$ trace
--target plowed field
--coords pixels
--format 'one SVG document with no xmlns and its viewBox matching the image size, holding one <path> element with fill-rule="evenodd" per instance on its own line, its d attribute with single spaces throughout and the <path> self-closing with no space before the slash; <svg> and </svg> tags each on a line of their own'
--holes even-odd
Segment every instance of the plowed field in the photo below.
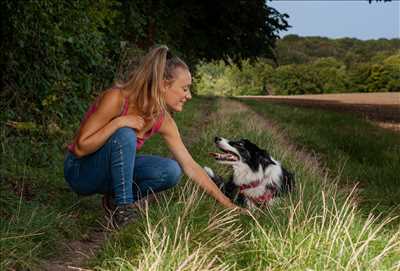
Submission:
<svg viewBox="0 0 400 271">
<path fill-rule="evenodd" d="M 276 96 L 240 96 L 240 98 L 261 100 L 267 102 L 293 105 L 294 106 L 318 108 L 343 112 L 348 112 L 357 114 L 372 120 L 374 120 L 385 123 L 400 124 L 400 92 L 393 92 L 389 93 L 357 93 L 335 94 L 309 95 Z"/>
</svg>

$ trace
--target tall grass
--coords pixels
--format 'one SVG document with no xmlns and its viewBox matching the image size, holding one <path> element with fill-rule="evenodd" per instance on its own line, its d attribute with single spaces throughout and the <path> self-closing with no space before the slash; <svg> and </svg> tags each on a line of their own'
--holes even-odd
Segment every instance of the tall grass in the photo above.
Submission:
<svg viewBox="0 0 400 271">
<path fill-rule="evenodd" d="M 397 217 L 362 216 L 359 212 L 354 197 L 354 191 L 348 194 L 338 189 L 337 183 L 340 178 L 332 179 L 326 175 L 321 175 L 321 170 L 315 167 L 313 163 L 297 159 L 287 146 L 277 145 L 278 139 L 262 125 L 252 112 L 243 109 L 237 113 L 227 110 L 218 112 L 206 128 L 196 135 L 196 140 L 189 147 L 195 159 L 201 164 L 213 167 L 217 172 L 226 175 L 230 169 L 216 165 L 206 154 L 213 149 L 212 140 L 215 135 L 234 138 L 245 137 L 266 149 L 277 159 L 281 160 L 286 167 L 295 172 L 297 183 L 296 191 L 289 196 L 275 203 L 272 208 L 254 211 L 250 216 L 240 216 L 236 213 L 222 208 L 189 179 L 184 179 L 178 187 L 159 196 L 157 203 L 142 209 L 142 219 L 115 234 L 108 242 L 96 259 L 92 260 L 92 266 L 98 270 L 398 270 L 400 266 L 400 227 L 389 229 L 384 227 Z M 238 108 L 236 103 L 224 102 L 220 108 Z"/>
<path fill-rule="evenodd" d="M 103 215 L 99 196 L 85 197 L 79 197 L 68 188 L 63 176 L 63 161 L 66 143 L 70 141 L 81 116 L 72 115 L 60 125 L 60 131 L 55 134 L 49 134 L 38 131 L 22 131 L 6 126 L 5 122 L 1 121 L 0 138 L 0 263 L 0 270 L 43 270 L 42 265 L 44 261 L 65 256 L 65 249 L 71 240 L 87 240 L 92 232 L 99 229 L 105 222 L 102 221 Z M 209 111 L 215 106 L 215 100 L 203 98 L 193 100 L 188 109 L 193 113 L 175 116 L 186 129 L 181 130 L 184 135 L 201 122 L 205 114 L 201 112 L 200 107 Z M 149 153 L 168 155 L 167 150 L 161 147 L 160 138 L 156 137 L 144 146 L 144 152 Z"/>
<path fill-rule="evenodd" d="M 104 265 L 100 270 L 114 269 L 119 270 L 228 270 L 227 263 L 222 262 L 218 255 L 222 251 L 228 250 L 236 242 L 242 239 L 242 230 L 236 226 L 238 218 L 238 214 L 222 211 L 213 211 L 209 217 L 205 217 L 198 203 L 203 200 L 203 194 L 188 181 L 181 189 L 181 193 L 170 196 L 184 199 L 173 205 L 166 197 L 162 198 L 156 208 L 147 206 L 143 209 L 141 225 L 130 226 L 120 238 L 120 243 L 116 246 L 125 245 L 129 247 L 133 243 L 126 243 L 127 234 L 138 234 L 134 237 L 138 242 L 134 251 L 125 250 L 125 254 L 115 253 L 112 247 L 108 247 L 114 255 L 104 260 Z M 190 199 L 185 198 L 189 195 Z M 201 221 L 198 220 L 201 215 Z"/>
<path fill-rule="evenodd" d="M 318 157 L 330 172 L 330 176 L 341 175 L 340 184 L 351 186 L 358 182 L 360 207 L 367 214 L 372 211 L 376 214 L 389 214 L 394 210 L 400 216 L 400 180 L 399 176 L 400 168 L 400 138 L 397 133 L 383 129 L 367 121 L 348 114 L 314 109 L 309 109 L 245 100 L 244 102 L 263 116 L 278 123 L 282 134 L 297 145 L 304 148 L 310 152 L 316 152 Z"/>
</svg>

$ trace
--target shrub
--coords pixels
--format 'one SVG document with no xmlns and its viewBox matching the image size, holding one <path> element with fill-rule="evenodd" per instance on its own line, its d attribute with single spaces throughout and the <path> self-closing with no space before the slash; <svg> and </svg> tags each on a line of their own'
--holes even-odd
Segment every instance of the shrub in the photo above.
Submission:
<svg viewBox="0 0 400 271">
<path fill-rule="evenodd" d="M 0 48 L 4 54 L 3 71 L 1 78 L 5 90 L 3 94 L 6 98 L 2 106 L 9 108 L 14 108 L 14 116 L 3 114 L 4 118 L 16 117 L 20 119 L 46 122 L 50 119 L 61 119 L 82 108 L 85 100 L 89 98 L 94 88 L 100 86 L 108 84 L 114 77 L 115 63 L 111 62 L 111 57 L 119 48 L 109 48 L 105 29 L 112 24 L 116 14 L 111 7 L 118 2 L 102 0 L 94 2 L 87 0 L 69 2 L 60 0 L 26 1 L 18 1 L 6 0 L 1 3 L 4 14 L 3 22 L 9 26 L 4 30 L 6 38 Z M 66 109 L 65 104 L 70 105 Z"/>
<path fill-rule="evenodd" d="M 252 64 L 248 58 L 240 61 L 238 65 L 229 60 L 227 64 L 223 60 L 206 63 L 202 62 L 196 66 L 195 83 L 195 88 L 198 94 L 207 95 L 227 96 L 238 95 L 254 95 L 267 94 L 270 87 L 271 77 L 273 70 L 272 66 L 265 61 L 260 59 L 253 63 Z"/>
</svg>

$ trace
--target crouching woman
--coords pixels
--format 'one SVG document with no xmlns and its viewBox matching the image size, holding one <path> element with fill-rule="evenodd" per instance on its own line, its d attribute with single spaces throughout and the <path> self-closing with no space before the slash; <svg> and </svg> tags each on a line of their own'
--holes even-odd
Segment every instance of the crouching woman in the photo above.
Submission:
<svg viewBox="0 0 400 271">
<path fill-rule="evenodd" d="M 135 202 L 151 193 L 156 193 L 172 187 L 179 181 L 182 167 L 185 174 L 195 181 L 220 203 L 228 208 L 237 208 L 218 188 L 199 165 L 195 162 L 182 141 L 175 121 L 171 116 L 171 112 L 181 112 L 185 103 L 191 99 L 190 87 L 191 83 L 191 75 L 187 65 L 179 58 L 171 55 L 166 46 L 158 46 L 149 51 L 127 81 L 104 91 L 94 102 L 86 113 L 77 132 L 72 144 L 67 147 L 69 151 L 64 162 L 64 172 L 65 178 L 72 190 L 81 195 L 90 195 L 98 193 L 111 196 L 115 207 L 112 211 L 112 218 L 114 225 L 118 227 L 134 221 L 137 216 L 134 206 Z M 157 156 L 137 154 L 144 142 L 156 133 L 160 133 L 166 144 L 176 160 Z"/>
</svg>

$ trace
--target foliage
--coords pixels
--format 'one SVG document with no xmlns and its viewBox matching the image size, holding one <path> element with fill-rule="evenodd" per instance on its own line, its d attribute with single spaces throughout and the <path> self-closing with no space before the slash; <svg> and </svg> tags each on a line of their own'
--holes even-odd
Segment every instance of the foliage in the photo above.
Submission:
<svg viewBox="0 0 400 271">
<path fill-rule="evenodd" d="M 352 86 L 354 90 L 361 92 L 391 91 L 400 91 L 400 54 L 396 54 L 385 59 L 381 62 L 375 63 L 363 63 L 356 65 L 349 75 L 349 79 Z"/>
<path fill-rule="evenodd" d="M 346 92 L 357 92 L 400 91 L 400 53 L 395 46 L 400 46 L 399 40 L 360 41 L 355 39 L 344 39 L 332 40 L 325 38 L 301 38 L 294 35 L 290 35 L 279 41 L 277 51 L 279 66 L 269 65 L 267 60 L 259 58 L 253 61 L 244 59 L 237 65 L 231 62 L 218 62 L 202 63 L 198 65 L 196 77 L 198 81 L 196 88 L 199 93 L 203 93 L 219 95 L 243 95 L 272 94 L 283 95 L 329 93 Z M 208 74 L 218 66 L 218 77 Z"/>
<path fill-rule="evenodd" d="M 205 95 L 218 95 L 222 96 L 245 95 L 260 95 L 268 93 L 270 85 L 269 79 L 273 71 L 272 66 L 267 62 L 261 59 L 259 59 L 252 63 L 249 59 L 245 59 L 236 64 L 232 60 L 227 63 L 221 60 L 207 63 L 201 62 L 196 68 L 195 81 L 195 88 L 198 94 Z"/>
<path fill-rule="evenodd" d="M 187 1 L 183 3 L 176 1 L 154 1 L 106 0 L 94 1 L 86 0 L 69 2 L 60 0 L 22 1 L 5 0 L 0 3 L 1 12 L 1 32 L 4 39 L 0 46 L 2 72 L 0 76 L 1 94 L 1 107 L 4 108 L 0 116 L 2 121 L 31 121 L 41 126 L 49 122 L 54 122 L 60 124 L 60 120 L 66 120 L 76 112 L 82 113 L 95 92 L 109 86 L 122 71 L 124 61 L 131 63 L 129 51 L 146 50 L 155 44 L 168 44 L 176 55 L 182 56 L 190 64 L 196 63 L 199 59 L 230 59 L 238 63 L 240 57 L 248 57 L 253 59 L 260 55 L 273 58 L 272 50 L 278 37 L 278 32 L 287 29 L 287 16 L 266 5 L 264 1 L 239 2 L 235 1 Z"/>
<path fill-rule="evenodd" d="M 386 72 L 388 78 L 387 79 L 386 90 L 389 91 L 396 91 L 400 90 L 400 53 L 397 54 L 392 56 L 387 57 L 383 62 L 383 67 Z"/>
<path fill-rule="evenodd" d="M 272 50 L 275 46 L 275 42 L 279 38 L 278 33 L 288 28 L 287 14 L 281 14 L 273 8 L 266 5 L 265 1 L 260 0 L 252 1 L 234 1 L 224 0 L 215 2 L 210 0 L 204 1 L 187 0 L 184 4 L 180 1 L 136 1 L 120 0 L 123 8 L 122 12 L 125 23 L 124 38 L 131 42 L 138 43 L 143 47 L 148 47 L 155 43 L 164 43 L 169 45 L 184 56 L 190 63 L 195 63 L 197 59 L 210 60 L 227 59 L 254 58 L 259 56 L 274 57 Z"/>
<path fill-rule="evenodd" d="M 104 0 L 94 3 L 88 0 L 68 2 L 56 0 L 45 0 L 43 1 L 2 1 L 2 9 L 5 15 L 3 19 L 8 27 L 3 30 L 6 38 L 0 47 L 4 58 L 4 69 L 2 73 L 1 80 L 5 90 L 2 94 L 2 104 L 7 108 L 13 108 L 13 115 L 7 115 L 6 118 L 11 118 L 15 115 L 26 120 L 33 120 L 45 122 L 50 119 L 57 120 L 67 117 L 73 112 L 82 111 L 81 99 L 85 101 L 89 98 L 94 88 L 108 84 L 113 77 L 115 67 L 108 56 L 114 52 L 108 45 L 104 29 L 110 25 L 117 14 L 110 8 L 117 2 Z"/>
<path fill-rule="evenodd" d="M 318 59 L 321 58 L 331 57 L 345 63 L 349 67 L 354 64 L 365 62 L 367 62 L 372 59 L 376 54 L 385 54 L 387 56 L 395 54 L 400 49 L 400 39 L 391 39 L 365 40 L 365 41 L 352 38 L 331 39 L 324 37 L 302 37 L 292 34 L 279 39 L 276 44 L 276 52 L 278 61 L 280 65 L 293 64 L 304 64 L 313 62 Z"/>
</svg>

